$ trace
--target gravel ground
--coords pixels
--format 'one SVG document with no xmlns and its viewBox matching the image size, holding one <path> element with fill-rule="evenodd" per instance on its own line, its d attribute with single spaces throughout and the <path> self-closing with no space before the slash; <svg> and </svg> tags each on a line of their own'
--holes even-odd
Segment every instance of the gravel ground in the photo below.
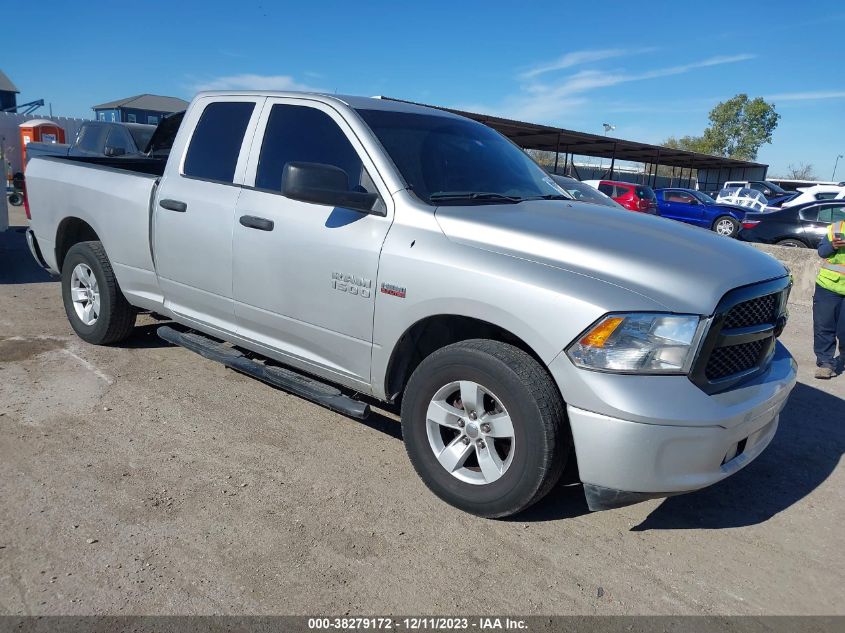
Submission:
<svg viewBox="0 0 845 633">
<path fill-rule="evenodd" d="M 121 347 L 92 347 L 75 338 L 64 315 L 58 284 L 32 264 L 19 231 L 0 236 L 0 614 L 481 614 L 845 614 L 845 549 L 843 543 L 845 470 L 840 462 L 845 444 L 845 374 L 827 383 L 812 379 L 810 311 L 796 306 L 783 339 L 800 362 L 800 382 L 790 400 L 773 443 L 758 460 L 732 478 L 698 493 L 589 514 L 579 486 L 563 486 L 515 521 L 488 521 L 462 513 L 437 500 L 416 477 L 404 452 L 395 416 L 382 411 L 363 424 L 269 387 L 154 337 L 155 321 L 142 317 L 135 336 Z M 25 223 L 16 209 L 12 225 Z"/>
</svg>

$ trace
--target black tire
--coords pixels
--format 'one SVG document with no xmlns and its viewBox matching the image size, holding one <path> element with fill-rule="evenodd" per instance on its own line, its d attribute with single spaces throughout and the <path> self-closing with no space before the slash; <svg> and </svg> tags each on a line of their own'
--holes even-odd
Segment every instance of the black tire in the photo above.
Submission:
<svg viewBox="0 0 845 633">
<path fill-rule="evenodd" d="M 776 245 L 780 246 L 789 247 L 805 248 L 809 248 L 807 244 L 800 240 L 796 239 L 785 239 L 777 242 Z"/>
<path fill-rule="evenodd" d="M 9 195 L 8 199 L 9 203 L 13 206 L 21 206 L 23 203 L 23 195 L 18 192 L 14 192 Z"/>
<path fill-rule="evenodd" d="M 712 229 L 715 232 L 726 237 L 734 238 L 738 235 L 741 225 L 735 218 L 726 215 L 724 216 L 720 216 L 713 222 Z M 719 233 L 717 229 L 719 224 L 726 221 L 731 223 L 731 233 Z"/>
<path fill-rule="evenodd" d="M 403 436 L 409 457 L 417 473 L 432 492 L 451 505 L 475 515 L 491 518 L 506 517 L 524 510 L 545 496 L 559 480 L 567 461 L 571 440 L 561 395 L 550 375 L 533 357 L 515 346 L 491 340 L 475 339 L 449 345 L 427 356 L 412 374 L 404 392 L 401 413 Z M 458 479 L 440 464 L 428 439 L 426 424 L 428 405 L 439 389 L 459 379 L 473 381 L 497 395 L 513 422 L 514 444 L 512 462 L 499 479 L 486 484 L 472 484 Z"/>
<path fill-rule="evenodd" d="M 79 242 L 70 248 L 64 260 L 62 268 L 62 294 L 65 310 L 70 324 L 79 337 L 87 342 L 98 345 L 106 345 L 119 342 L 130 336 L 134 328 L 137 310 L 127 302 L 123 295 L 101 242 L 97 241 Z M 95 322 L 87 326 L 77 314 L 71 296 L 71 278 L 74 268 L 82 262 L 89 267 L 96 278 L 100 296 L 100 311 Z"/>
</svg>

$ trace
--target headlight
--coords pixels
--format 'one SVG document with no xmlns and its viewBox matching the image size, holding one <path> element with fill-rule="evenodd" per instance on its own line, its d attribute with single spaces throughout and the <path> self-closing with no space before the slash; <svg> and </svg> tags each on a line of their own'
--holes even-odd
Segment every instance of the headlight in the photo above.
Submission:
<svg viewBox="0 0 845 633">
<path fill-rule="evenodd" d="M 652 313 L 630 313 L 626 314 L 610 314 L 603 317 L 567 348 L 567 356 L 578 366 L 591 369 L 622 373 L 667 374 L 684 374 L 689 372 L 703 327 L 703 322 L 699 316 Z"/>
</svg>

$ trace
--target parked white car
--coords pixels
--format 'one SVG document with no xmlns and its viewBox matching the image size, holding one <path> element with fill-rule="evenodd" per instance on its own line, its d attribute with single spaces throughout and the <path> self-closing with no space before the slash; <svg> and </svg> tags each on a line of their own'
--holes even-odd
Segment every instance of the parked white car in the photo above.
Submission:
<svg viewBox="0 0 845 633">
<path fill-rule="evenodd" d="M 815 186 L 799 188 L 800 195 L 792 199 L 785 202 L 781 205 L 783 208 L 790 207 L 809 202 L 845 198 L 845 187 L 837 185 L 815 185 Z"/>
<path fill-rule="evenodd" d="M 724 187 L 718 194 L 716 198 L 716 203 L 738 206 L 749 209 L 753 211 L 764 211 L 768 204 L 766 197 L 758 191 L 747 187 Z"/>
</svg>

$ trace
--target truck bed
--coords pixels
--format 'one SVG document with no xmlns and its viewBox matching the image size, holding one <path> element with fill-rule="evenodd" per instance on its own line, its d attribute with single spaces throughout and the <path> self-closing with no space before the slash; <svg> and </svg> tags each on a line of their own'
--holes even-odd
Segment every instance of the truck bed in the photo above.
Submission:
<svg viewBox="0 0 845 633">
<path fill-rule="evenodd" d="M 39 157 L 29 161 L 26 172 L 27 190 L 32 219 L 31 224 L 46 263 L 55 273 L 60 270 L 57 253 L 57 236 L 63 221 L 83 222 L 93 230 L 106 249 L 123 291 L 131 299 L 140 293 L 139 303 L 144 303 L 144 297 L 159 296 L 153 265 L 150 240 L 151 230 L 151 202 L 165 161 L 109 158 Z"/>
<path fill-rule="evenodd" d="M 60 160 L 69 161 L 97 166 L 150 175 L 159 176 L 163 175 L 164 170 L 166 163 L 166 157 L 156 158 L 141 156 L 122 157 L 72 156 L 60 155 L 62 156 L 51 156 Z M 48 156 L 38 156 L 42 157 L 46 158 Z"/>
</svg>

